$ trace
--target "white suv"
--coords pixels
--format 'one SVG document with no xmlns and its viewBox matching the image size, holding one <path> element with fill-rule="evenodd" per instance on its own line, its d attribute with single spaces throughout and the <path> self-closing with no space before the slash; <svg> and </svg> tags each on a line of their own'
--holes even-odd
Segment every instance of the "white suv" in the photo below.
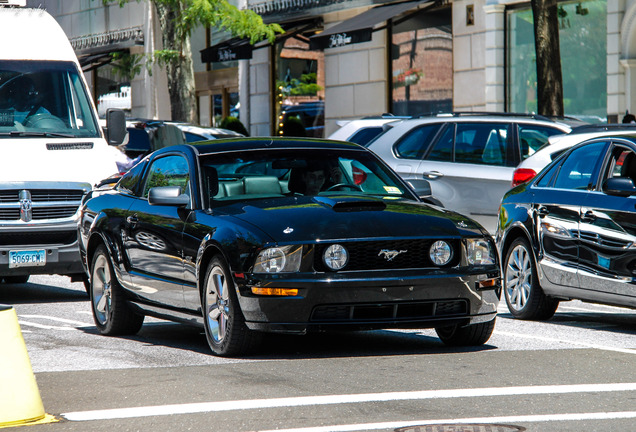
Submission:
<svg viewBox="0 0 636 432">
<path fill-rule="evenodd" d="M 372 117 L 366 117 L 361 119 L 337 121 L 337 123 L 340 128 L 329 136 L 328 139 L 353 142 L 365 146 L 384 131 L 387 124 L 397 122 L 410 117 L 401 117 L 388 114 L 383 114 L 382 116 Z"/>
<path fill-rule="evenodd" d="M 571 126 L 565 123 L 553 121 L 545 117 L 531 115 L 500 113 L 449 113 L 392 123 L 391 127 L 366 146 L 385 161 L 418 191 L 424 179 L 430 182 L 433 196 L 439 200 L 445 208 L 459 212 L 476 220 L 492 233 L 496 231 L 498 208 L 502 197 L 510 187 L 514 169 L 518 164 L 545 144 L 550 136 L 570 132 Z"/>
</svg>

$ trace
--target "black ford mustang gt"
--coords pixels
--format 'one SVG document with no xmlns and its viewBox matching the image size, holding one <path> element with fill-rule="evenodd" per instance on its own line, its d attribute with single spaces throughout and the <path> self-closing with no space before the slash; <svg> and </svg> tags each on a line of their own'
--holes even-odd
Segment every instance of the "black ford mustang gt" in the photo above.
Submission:
<svg viewBox="0 0 636 432">
<path fill-rule="evenodd" d="M 120 179 L 112 189 L 95 191 L 82 207 L 80 224 L 81 254 L 91 281 L 90 296 L 95 323 L 104 335 L 133 334 L 139 330 L 146 315 L 203 326 L 213 354 L 227 356 L 242 354 L 255 347 L 263 332 L 302 333 L 332 329 L 435 328 L 442 341 L 451 345 L 476 345 L 485 343 L 493 331 L 500 290 L 500 268 L 493 240 L 481 226 L 466 217 L 423 203 L 403 180 L 371 152 L 356 144 L 308 139 L 244 138 L 165 148 L 150 154 Z"/>
</svg>

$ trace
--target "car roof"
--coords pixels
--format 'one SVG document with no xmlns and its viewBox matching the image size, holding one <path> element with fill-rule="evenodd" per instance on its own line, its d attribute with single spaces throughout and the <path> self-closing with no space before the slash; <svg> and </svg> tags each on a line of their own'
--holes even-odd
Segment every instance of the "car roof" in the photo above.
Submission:
<svg viewBox="0 0 636 432">
<path fill-rule="evenodd" d="M 490 122 L 513 123 L 530 123 L 559 128 L 565 132 L 569 132 L 572 128 L 564 119 L 560 119 L 554 120 L 548 117 L 532 114 L 508 113 L 486 112 L 452 112 L 448 113 L 438 113 L 431 115 L 426 115 L 411 119 L 405 119 L 393 129 L 404 128 L 410 128 L 414 125 L 431 123 L 446 122 Z"/>
<path fill-rule="evenodd" d="M 241 138 L 220 139 L 212 141 L 207 141 L 195 142 L 188 144 L 200 155 L 236 151 L 282 149 L 314 149 L 337 150 L 349 150 L 366 151 L 366 149 L 360 145 L 348 142 L 319 139 L 305 138 L 252 137 L 243 137 Z"/>
</svg>

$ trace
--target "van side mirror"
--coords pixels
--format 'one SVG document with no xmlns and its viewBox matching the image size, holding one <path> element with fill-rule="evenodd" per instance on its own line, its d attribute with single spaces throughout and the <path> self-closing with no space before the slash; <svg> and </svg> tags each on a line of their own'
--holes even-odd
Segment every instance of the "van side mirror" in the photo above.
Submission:
<svg viewBox="0 0 636 432">
<path fill-rule="evenodd" d="M 608 178 L 603 184 L 603 191 L 609 195 L 619 196 L 626 197 L 636 194 L 636 188 L 631 178 L 627 177 L 614 177 L 612 178 Z"/>
<path fill-rule="evenodd" d="M 109 108 L 106 113 L 106 126 L 104 130 L 106 140 L 109 145 L 117 146 L 123 143 L 126 137 L 127 132 L 125 115 L 122 109 Z"/>
</svg>

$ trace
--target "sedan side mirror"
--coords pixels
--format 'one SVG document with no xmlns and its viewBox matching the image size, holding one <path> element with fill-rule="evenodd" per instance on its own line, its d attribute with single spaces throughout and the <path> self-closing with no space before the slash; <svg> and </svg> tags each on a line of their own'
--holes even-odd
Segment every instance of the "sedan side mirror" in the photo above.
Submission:
<svg viewBox="0 0 636 432">
<path fill-rule="evenodd" d="M 189 205 L 190 197 L 185 194 L 181 194 L 181 188 L 178 186 L 164 186 L 162 187 L 154 187 L 149 190 L 148 201 L 150 205 L 165 205 L 181 207 Z"/>
<path fill-rule="evenodd" d="M 615 177 L 609 178 L 603 183 L 603 191 L 610 195 L 626 197 L 636 194 L 636 188 L 631 178 L 625 177 Z"/>
</svg>

